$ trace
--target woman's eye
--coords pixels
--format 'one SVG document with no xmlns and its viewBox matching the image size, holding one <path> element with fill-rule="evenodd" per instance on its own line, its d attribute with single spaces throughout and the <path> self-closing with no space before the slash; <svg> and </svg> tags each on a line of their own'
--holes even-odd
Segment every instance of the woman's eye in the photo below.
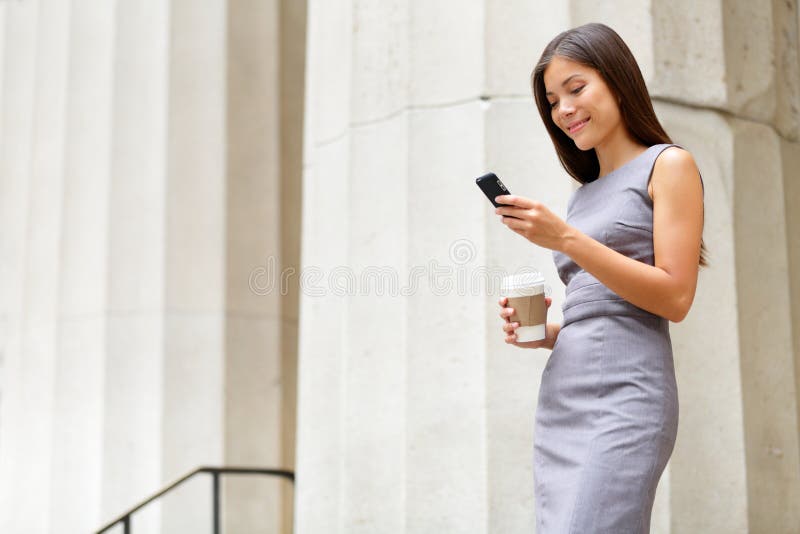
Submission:
<svg viewBox="0 0 800 534">
<path fill-rule="evenodd" d="M 586 86 L 582 86 L 570 92 L 572 93 L 570 94 L 577 94 Z M 550 103 L 550 107 L 551 109 L 555 107 L 556 106 L 558 102 L 557 101 L 555 102 Z"/>
</svg>

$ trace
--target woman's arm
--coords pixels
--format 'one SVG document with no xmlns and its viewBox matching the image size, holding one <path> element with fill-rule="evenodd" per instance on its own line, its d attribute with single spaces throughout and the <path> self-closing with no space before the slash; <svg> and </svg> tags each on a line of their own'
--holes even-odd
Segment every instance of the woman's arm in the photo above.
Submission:
<svg viewBox="0 0 800 534">
<path fill-rule="evenodd" d="M 496 202 L 508 205 L 496 208 L 495 212 L 503 216 L 501 222 L 536 245 L 559 251 L 571 257 L 573 261 L 611 290 L 634 305 L 678 323 L 685 318 L 693 301 L 696 288 L 703 222 L 703 193 L 698 169 L 690 153 L 677 147 L 669 147 L 662 152 L 655 162 L 652 178 L 654 208 L 653 233 L 655 265 L 651 266 L 626 256 L 606 246 L 567 224 L 540 202 L 513 195 L 496 196 Z"/>
<path fill-rule="evenodd" d="M 575 263 L 591 274 L 612 291 L 637 306 L 675 322 L 683 321 L 691 306 L 696 290 L 703 221 L 703 193 L 697 167 L 690 153 L 677 147 L 671 147 L 664 150 L 655 163 L 652 179 L 654 207 L 653 232 L 655 265 L 651 266 L 623 255 L 569 226 L 563 237 L 559 250 L 572 258 Z"/>
</svg>

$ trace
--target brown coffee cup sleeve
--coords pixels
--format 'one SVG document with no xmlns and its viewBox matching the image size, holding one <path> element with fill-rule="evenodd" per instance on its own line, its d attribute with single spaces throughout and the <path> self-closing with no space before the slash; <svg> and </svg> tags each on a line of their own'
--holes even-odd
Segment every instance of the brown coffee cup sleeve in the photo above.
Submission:
<svg viewBox="0 0 800 534">
<path fill-rule="evenodd" d="M 522 326 L 530 326 L 544 324 L 546 320 L 546 314 L 547 310 L 545 300 L 545 295 L 542 293 L 532 296 L 518 297 L 512 297 L 508 298 L 508 307 L 514 308 L 514 313 L 510 318 L 510 322 L 517 322 Z"/>
</svg>

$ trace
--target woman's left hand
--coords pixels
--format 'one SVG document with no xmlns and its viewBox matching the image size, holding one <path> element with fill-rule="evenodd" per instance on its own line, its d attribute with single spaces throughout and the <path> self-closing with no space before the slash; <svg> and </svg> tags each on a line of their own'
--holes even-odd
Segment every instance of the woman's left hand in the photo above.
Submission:
<svg viewBox="0 0 800 534">
<path fill-rule="evenodd" d="M 564 239 L 568 234 L 571 227 L 541 203 L 524 197 L 513 195 L 502 195 L 495 198 L 496 202 L 509 205 L 496 208 L 495 213 L 502 216 L 502 222 L 511 229 L 535 244 L 550 249 L 560 251 L 563 247 Z"/>
</svg>

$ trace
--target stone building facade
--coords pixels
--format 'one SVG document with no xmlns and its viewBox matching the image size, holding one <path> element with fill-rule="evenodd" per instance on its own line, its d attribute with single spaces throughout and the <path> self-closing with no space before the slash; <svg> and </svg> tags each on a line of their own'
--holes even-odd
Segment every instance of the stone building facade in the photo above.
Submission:
<svg viewBox="0 0 800 534">
<path fill-rule="evenodd" d="M 563 217 L 574 183 L 561 167 L 532 100 L 528 77 L 545 44 L 562 30 L 592 21 L 608 23 L 624 38 L 639 62 L 660 119 L 673 141 L 691 150 L 704 176 L 708 267 L 703 269 L 690 316 L 671 327 L 681 407 L 677 446 L 658 489 L 652 522 L 653 533 L 800 532 L 800 220 L 800 22 L 797 1 L 571 1 L 159 0 L 4 0 L 0 10 L 0 532 L 90 532 L 177 477 L 201 465 L 251 465 L 293 469 L 296 483 L 229 477 L 223 485 L 223 520 L 227 532 L 368 533 L 521 533 L 533 530 L 532 432 L 539 378 L 549 351 L 516 349 L 502 343 L 495 274 L 532 266 L 546 274 L 552 295 L 551 320 L 559 320 L 564 294 L 549 252 L 505 230 L 473 184 L 475 176 L 494 170 L 515 193 L 540 200 Z M 201 478 L 133 519 L 136 532 L 209 532 L 209 483 Z"/>
</svg>

